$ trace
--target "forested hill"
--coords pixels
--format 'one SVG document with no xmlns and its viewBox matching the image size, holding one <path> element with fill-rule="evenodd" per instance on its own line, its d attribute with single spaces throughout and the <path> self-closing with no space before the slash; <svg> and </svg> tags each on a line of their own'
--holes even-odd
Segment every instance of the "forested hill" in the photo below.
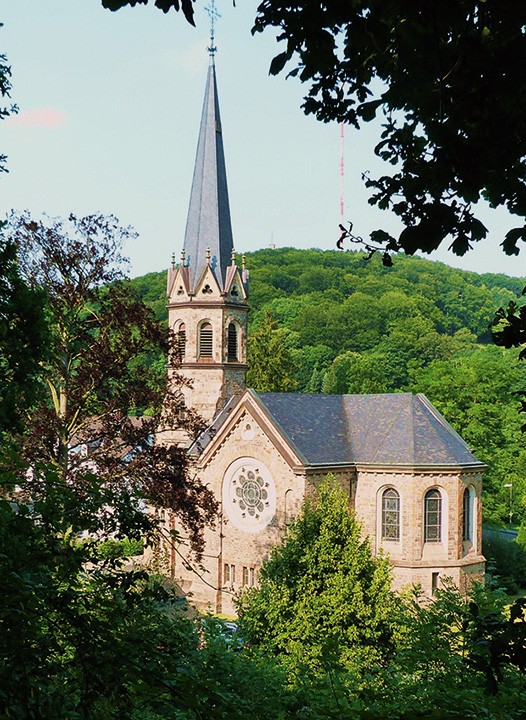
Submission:
<svg viewBox="0 0 526 720">
<path fill-rule="evenodd" d="M 425 304 L 434 303 L 437 322 L 439 311 L 443 317 L 439 319 L 444 332 L 450 333 L 452 324 L 458 329 L 467 328 L 483 341 L 489 339 L 488 325 L 497 307 L 520 295 L 526 283 L 526 278 L 516 278 L 501 274 L 481 274 L 455 269 L 441 263 L 404 255 L 396 256 L 393 268 L 383 268 L 379 256 L 368 260 L 364 253 L 296 249 L 295 248 L 260 250 L 246 255 L 250 276 L 250 299 L 252 323 L 257 322 L 258 313 L 264 308 L 270 308 L 283 322 L 288 317 L 301 315 L 298 311 L 301 306 L 323 304 L 323 308 L 344 302 L 352 311 L 366 297 L 374 308 L 381 306 L 389 312 L 390 308 L 380 301 L 383 296 L 394 292 L 403 294 L 404 306 L 409 298 Z M 159 318 L 166 318 L 166 271 L 136 277 L 133 282 L 147 302 L 154 307 Z M 339 340 L 347 347 L 343 324 L 339 329 Z M 283 312 L 283 298 L 291 299 L 289 312 Z M 352 294 L 360 295 L 353 301 L 349 301 Z"/>
<path fill-rule="evenodd" d="M 489 467 L 486 479 L 486 516 L 504 519 L 509 511 L 509 493 L 503 485 L 514 482 L 514 520 L 519 520 L 525 512 L 521 497 L 526 496 L 526 444 L 520 430 L 516 390 L 526 387 L 526 363 L 518 364 L 516 351 L 505 351 L 492 345 L 488 327 L 497 308 L 520 296 L 526 280 L 495 274 L 476 274 L 420 258 L 395 255 L 393 268 L 384 268 L 377 257 L 367 260 L 364 253 L 289 249 L 265 249 L 246 255 L 250 273 L 250 354 L 253 360 L 248 379 L 249 386 L 262 390 L 294 390 L 302 392 L 356 393 L 402 391 L 424 392 Z M 136 278 L 133 282 L 161 319 L 166 317 L 166 272 L 159 272 Z"/>
</svg>

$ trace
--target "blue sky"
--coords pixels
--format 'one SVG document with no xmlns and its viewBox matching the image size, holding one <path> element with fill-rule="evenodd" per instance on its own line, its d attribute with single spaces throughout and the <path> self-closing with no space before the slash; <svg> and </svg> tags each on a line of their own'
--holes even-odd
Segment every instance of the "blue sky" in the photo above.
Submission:
<svg viewBox="0 0 526 720">
<path fill-rule="evenodd" d="M 52 215 L 85 214 L 97 211 L 115 214 L 123 224 L 134 226 L 140 235 L 124 249 L 132 260 L 132 276 L 167 268 L 173 251 L 178 256 L 182 246 L 206 74 L 209 23 L 202 0 L 196 2 L 196 28 L 191 27 L 180 13 L 164 14 L 152 6 L 131 8 L 112 13 L 102 8 L 99 0 L 2 0 L 0 49 L 7 54 L 13 70 L 13 98 L 21 112 L 14 120 L 0 123 L 0 150 L 8 155 L 9 173 L 0 177 L 1 215 L 13 208 Z M 250 30 L 258 3 L 247 0 L 217 0 L 221 17 L 216 26 L 217 72 L 235 245 L 239 253 L 270 245 L 334 249 L 338 234 L 340 186 L 340 134 L 338 124 L 323 125 L 301 111 L 302 85 L 295 79 L 268 76 L 268 66 L 279 48 L 271 31 L 252 38 Z M 362 170 L 380 171 L 374 156 L 375 128 L 345 132 L 345 217 L 354 223 L 355 232 L 364 236 L 377 227 L 396 228 L 388 215 L 370 208 L 360 177 Z M 430 257 L 480 272 L 502 272 L 512 275 L 526 275 L 525 257 L 507 258 L 498 247 L 506 230 L 514 224 L 504 211 L 483 214 L 492 238 L 461 260 L 444 250 Z"/>
</svg>

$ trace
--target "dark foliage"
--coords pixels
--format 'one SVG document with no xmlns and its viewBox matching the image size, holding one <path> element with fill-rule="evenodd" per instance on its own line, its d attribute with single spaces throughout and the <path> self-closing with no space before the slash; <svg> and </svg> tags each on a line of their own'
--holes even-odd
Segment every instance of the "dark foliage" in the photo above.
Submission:
<svg viewBox="0 0 526 720">
<path fill-rule="evenodd" d="M 44 295 L 41 290 L 29 287 L 20 276 L 15 245 L 0 236 L 0 427 L 0 435 L 7 431 L 21 430 L 23 426 L 22 418 L 24 409 L 32 405 L 38 391 L 40 372 L 40 363 L 45 357 L 49 338 L 44 313 Z"/>
<path fill-rule="evenodd" d="M 7 63 L 7 56 L 4 54 L 0 54 L 0 96 L 2 99 L 6 99 L 10 98 L 11 84 L 11 68 Z M 0 120 L 4 119 L 10 115 L 17 112 L 17 106 L 12 104 L 10 105 L 0 105 Z M 4 172 L 8 172 L 6 165 L 7 155 L 0 153 L 0 173 Z M 0 23 L 0 28 L 3 27 L 3 23 Z"/>
<path fill-rule="evenodd" d="M 194 18 L 194 11 L 193 4 L 194 0 L 155 0 L 153 5 L 167 14 L 171 9 L 178 11 L 181 9 L 186 19 L 191 25 L 195 25 Z M 135 7 L 137 5 L 147 5 L 149 0 L 102 0 L 103 7 L 115 11 L 127 6 Z"/>
<path fill-rule="evenodd" d="M 115 218 L 96 215 L 80 218 L 34 220 L 27 214 L 11 216 L 9 238 L 18 246 L 21 270 L 28 282 L 46 293 L 46 310 L 51 331 L 51 350 L 42 368 L 42 382 L 48 393 L 28 414 L 25 431 L 19 439 L 25 455 L 32 463 L 43 463 L 59 469 L 64 479 L 74 482 L 88 470 L 96 470 L 99 479 L 126 494 L 131 489 L 154 505 L 175 509 L 185 524 L 194 550 L 201 552 L 203 526 L 214 517 L 216 504 L 210 491 L 188 477 L 186 453 L 178 447 L 153 441 L 157 429 L 170 431 L 183 426 L 191 435 L 200 429 L 199 419 L 188 413 L 181 418 L 175 355 L 166 330 L 123 277 L 120 245 L 133 231 L 120 227 Z M 172 380 L 168 383 L 165 358 L 169 355 Z"/>
<path fill-rule="evenodd" d="M 43 490 L 30 505 L 0 500 L 0 575 L 2 579 L 2 602 L 0 608 L 0 716 L 11 720 L 71 718 L 77 720 L 164 720 L 200 720 L 204 718 L 255 718 L 263 720 L 283 711 L 288 699 L 281 670 L 265 661 L 229 651 L 222 638 L 210 636 L 200 649 L 195 625 L 164 580 L 147 574 L 142 567 L 131 568 L 127 554 L 107 553 L 108 536 L 115 547 L 119 545 L 107 523 L 104 508 L 116 500 L 112 487 L 102 484 L 95 475 L 84 475 L 82 486 L 64 484 L 59 474 L 46 468 L 33 469 Z M 145 531 L 133 497 L 129 494 L 126 508 L 121 493 L 115 512 L 127 517 L 126 527 L 131 535 Z M 15 457 L 0 458 L 0 485 L 6 492 L 12 484 Z"/>
<path fill-rule="evenodd" d="M 498 345 L 508 348 L 515 347 L 520 347 L 522 348 L 519 354 L 519 360 L 526 360 L 526 348 L 524 347 L 526 342 L 526 305 L 515 301 L 511 301 L 506 308 L 502 307 L 498 309 L 491 324 L 493 341 Z M 521 388 L 517 393 L 521 398 L 521 404 L 520 413 L 526 413 L 526 388 Z M 523 432 L 526 432 L 526 422 L 522 427 Z M 526 292 L 526 287 L 522 291 L 523 296 Z"/>
<path fill-rule="evenodd" d="M 286 0 L 263 0 L 258 8 L 254 32 L 276 27 L 284 50 L 273 59 L 269 71 L 276 75 L 290 62 L 294 63 L 289 73 L 310 86 L 302 108 L 323 121 L 345 121 L 358 127 L 381 116 L 382 132 L 374 153 L 394 169 L 377 178 L 365 177 L 365 185 L 373 191 L 370 202 L 395 213 L 405 225 L 398 238 L 381 231 L 372 232 L 370 240 L 390 251 L 400 249 L 411 255 L 417 251 L 432 252 L 448 237 L 454 253 L 462 255 L 487 236 L 487 230 L 476 216 L 474 206 L 482 197 L 494 208 L 502 204 L 522 219 L 526 214 L 526 145 L 525 78 L 522 69 L 526 62 L 526 7 L 512 0 L 428 0 L 424 2 L 369 0 L 365 2 L 299 3 Z M 519 242 L 526 238 L 526 228 L 522 225 L 509 231 L 501 245 L 508 255 L 519 253 Z"/>
<path fill-rule="evenodd" d="M 488 531 L 483 542 L 483 553 L 487 560 L 489 576 L 502 586 L 510 594 L 515 594 L 526 587 L 526 550 L 516 542 L 497 537 L 499 533 Z"/>
</svg>

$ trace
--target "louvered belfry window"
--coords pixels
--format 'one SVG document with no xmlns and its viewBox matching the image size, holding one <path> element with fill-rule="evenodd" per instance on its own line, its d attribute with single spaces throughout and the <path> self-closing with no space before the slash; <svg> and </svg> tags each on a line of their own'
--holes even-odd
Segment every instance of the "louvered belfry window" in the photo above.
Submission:
<svg viewBox="0 0 526 720">
<path fill-rule="evenodd" d="M 181 359 L 185 357 L 186 343 L 186 331 L 185 324 L 182 322 L 179 326 L 177 336 L 177 344 L 179 355 Z"/>
<path fill-rule="evenodd" d="M 206 322 L 201 325 L 200 329 L 199 340 L 199 356 L 202 358 L 213 358 L 213 332 L 211 324 Z"/>
<path fill-rule="evenodd" d="M 228 361 L 238 361 L 238 344 L 237 329 L 235 323 L 230 323 L 228 327 Z"/>
</svg>

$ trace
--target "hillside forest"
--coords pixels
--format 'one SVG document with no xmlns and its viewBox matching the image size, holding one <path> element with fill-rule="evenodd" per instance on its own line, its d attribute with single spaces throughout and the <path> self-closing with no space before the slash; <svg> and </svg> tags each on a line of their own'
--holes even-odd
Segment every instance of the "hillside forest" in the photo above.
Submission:
<svg viewBox="0 0 526 720">
<path fill-rule="evenodd" d="M 520 524 L 526 517 L 526 444 L 521 429 L 519 391 L 526 389 L 526 364 L 518 362 L 518 351 L 497 347 L 492 341 L 490 325 L 497 309 L 520 296 L 526 280 L 497 274 L 475 274 L 416 257 L 395 256 L 393 267 L 383 267 L 379 257 L 368 259 L 362 252 L 283 249 L 265 249 L 246 255 L 250 275 L 249 369 L 247 384 L 257 390 L 336 393 L 412 392 L 425 394 L 487 467 L 484 491 L 484 522 Z M 134 279 L 133 284 L 159 318 L 166 318 L 166 274 L 159 271 Z"/>
</svg>

